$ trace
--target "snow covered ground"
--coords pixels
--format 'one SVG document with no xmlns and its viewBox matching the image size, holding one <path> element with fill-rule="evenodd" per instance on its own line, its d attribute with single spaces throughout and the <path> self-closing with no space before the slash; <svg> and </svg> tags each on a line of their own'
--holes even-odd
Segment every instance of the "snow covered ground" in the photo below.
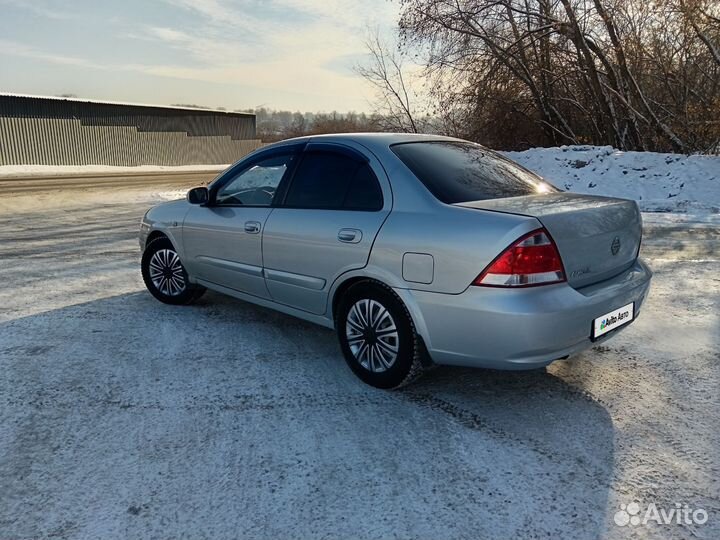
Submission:
<svg viewBox="0 0 720 540">
<path fill-rule="evenodd" d="M 678 209 L 701 213 L 645 213 L 646 235 L 641 250 L 655 272 L 652 290 L 638 320 L 614 338 L 577 357 L 531 373 L 439 368 L 402 392 L 383 392 L 362 385 L 346 367 L 332 331 L 216 294 L 207 294 L 196 306 L 176 307 L 160 304 L 145 291 L 138 271 L 137 221 L 151 204 L 181 196 L 185 188 L 117 184 L 96 189 L 1 193 L 0 208 L 0 538 L 411 538 L 439 540 L 461 538 L 720 538 L 720 229 L 707 198 Z M 672 510 L 677 504 L 704 509 L 710 517 L 704 525 L 617 526 L 613 516 L 631 502 Z M 581 170 L 559 163 L 554 178 Z"/>
<path fill-rule="evenodd" d="M 129 167 L 123 166 L 91 165 L 66 166 L 44 165 L 1 165 L 0 170 L 0 178 L 28 178 L 42 176 L 71 176 L 105 174 L 123 174 L 188 172 L 201 171 L 222 171 L 230 165 L 201 165 L 167 166 L 146 165 Z"/>
<path fill-rule="evenodd" d="M 609 147 L 579 146 L 566 146 L 558 148 L 536 148 L 521 152 L 504 152 L 507 156 L 543 176 L 562 189 L 577 193 L 612 196 L 635 199 L 643 211 L 658 212 L 688 212 L 698 214 L 720 214 L 720 156 L 681 155 L 646 152 L 622 152 Z"/>
</svg>

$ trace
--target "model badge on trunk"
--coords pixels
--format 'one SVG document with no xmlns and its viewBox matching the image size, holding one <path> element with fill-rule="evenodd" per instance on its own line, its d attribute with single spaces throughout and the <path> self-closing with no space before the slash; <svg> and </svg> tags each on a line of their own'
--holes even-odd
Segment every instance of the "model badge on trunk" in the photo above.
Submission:
<svg viewBox="0 0 720 540">
<path fill-rule="evenodd" d="M 621 241 L 617 235 L 613 240 L 611 245 L 611 249 L 612 255 L 617 255 L 620 250 L 621 245 Z"/>
</svg>

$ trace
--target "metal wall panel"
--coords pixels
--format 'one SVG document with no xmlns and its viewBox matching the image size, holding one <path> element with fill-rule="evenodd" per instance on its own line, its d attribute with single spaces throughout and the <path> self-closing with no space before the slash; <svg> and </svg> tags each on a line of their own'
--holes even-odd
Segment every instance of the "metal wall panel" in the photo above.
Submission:
<svg viewBox="0 0 720 540">
<path fill-rule="evenodd" d="M 260 146 L 261 142 L 255 138 L 255 115 L 198 110 L 128 105 L 17 96 L 0 95 L 0 165 L 40 164 L 45 165 L 79 165 L 92 164 L 133 166 L 152 165 L 230 164 Z"/>
</svg>

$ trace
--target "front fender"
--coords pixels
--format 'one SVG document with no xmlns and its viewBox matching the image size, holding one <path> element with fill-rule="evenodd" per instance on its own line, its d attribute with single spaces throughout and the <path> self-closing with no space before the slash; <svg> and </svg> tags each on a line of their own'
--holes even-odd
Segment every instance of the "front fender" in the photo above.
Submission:
<svg viewBox="0 0 720 540">
<path fill-rule="evenodd" d="M 141 249 L 144 250 L 147 244 L 148 238 L 155 232 L 160 232 L 167 236 L 177 251 L 181 259 L 184 257 L 184 252 L 182 238 L 182 228 L 183 222 L 190 208 L 190 204 L 183 200 L 179 200 L 161 204 L 150 209 L 143 218 L 141 223 L 139 239 Z"/>
</svg>

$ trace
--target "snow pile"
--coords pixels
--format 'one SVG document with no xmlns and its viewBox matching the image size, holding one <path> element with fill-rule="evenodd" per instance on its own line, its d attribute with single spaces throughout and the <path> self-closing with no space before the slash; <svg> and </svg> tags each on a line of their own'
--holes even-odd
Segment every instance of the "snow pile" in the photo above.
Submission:
<svg viewBox="0 0 720 540">
<path fill-rule="evenodd" d="M 505 155 L 539 174 L 558 187 L 571 192 L 636 199 L 642 210 L 648 212 L 659 212 L 720 213 L 720 156 L 710 156 L 670 154 L 647 152 L 624 152 L 609 147 L 581 146 L 565 146 L 552 148 L 535 148 L 521 152 L 504 152 Z"/>
</svg>

